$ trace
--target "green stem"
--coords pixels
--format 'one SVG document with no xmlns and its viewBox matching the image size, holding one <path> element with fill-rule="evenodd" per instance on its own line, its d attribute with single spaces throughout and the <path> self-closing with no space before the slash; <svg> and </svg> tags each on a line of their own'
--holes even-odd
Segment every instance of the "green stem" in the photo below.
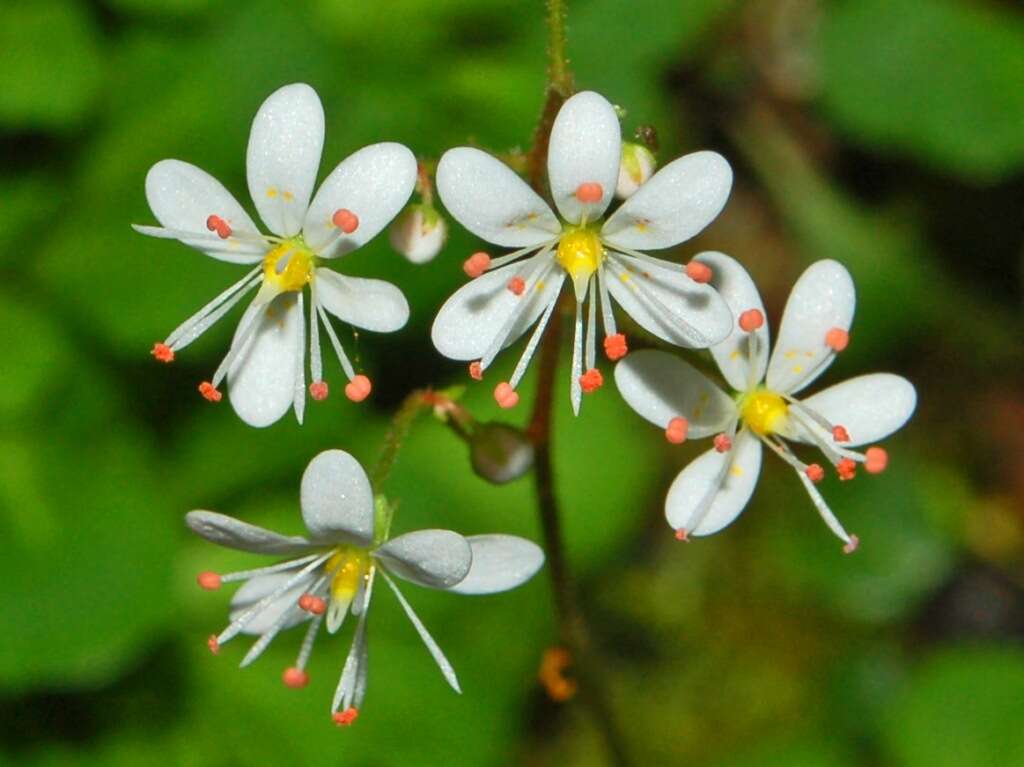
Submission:
<svg viewBox="0 0 1024 767">
<path fill-rule="evenodd" d="M 398 453 L 407 436 L 412 425 L 419 413 L 429 405 L 423 390 L 414 390 L 405 399 L 393 417 L 384 442 L 381 452 L 370 476 L 372 489 L 375 495 L 383 493 L 383 487 L 396 461 Z"/>
<path fill-rule="evenodd" d="M 574 91 L 573 78 L 566 54 L 566 36 L 565 21 L 567 0 L 547 0 L 547 23 L 549 31 L 548 52 L 548 80 L 545 101 L 534 135 L 531 149 L 526 159 L 526 170 L 531 185 L 541 193 L 540 189 L 542 185 L 550 135 L 554 120 L 562 104 Z"/>
</svg>

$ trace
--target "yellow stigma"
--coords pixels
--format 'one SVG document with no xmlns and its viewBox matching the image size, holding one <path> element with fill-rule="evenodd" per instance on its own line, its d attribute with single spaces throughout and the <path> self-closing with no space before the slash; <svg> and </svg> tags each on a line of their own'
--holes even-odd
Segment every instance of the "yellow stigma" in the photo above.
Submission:
<svg viewBox="0 0 1024 767">
<path fill-rule="evenodd" d="M 592 231 L 582 228 L 569 231 L 560 238 L 556 256 L 558 262 L 573 280 L 577 299 L 581 301 L 585 298 L 590 278 L 598 269 L 604 257 L 604 249 L 597 235 Z"/>
<path fill-rule="evenodd" d="M 773 392 L 765 390 L 760 390 L 749 395 L 742 400 L 740 405 L 741 415 L 746 424 L 757 434 L 764 435 L 778 431 L 782 426 L 787 414 L 788 408 L 786 403 L 781 396 Z"/>
<path fill-rule="evenodd" d="M 298 237 L 283 242 L 268 253 L 263 262 L 264 282 L 274 286 L 281 292 L 300 291 L 312 280 L 315 266 L 315 255 Z"/>
<path fill-rule="evenodd" d="M 357 592 L 360 580 L 365 575 L 369 568 L 369 557 L 364 550 L 353 547 L 342 547 L 327 560 L 326 571 L 333 574 L 330 585 L 331 599 L 348 603 Z"/>
</svg>

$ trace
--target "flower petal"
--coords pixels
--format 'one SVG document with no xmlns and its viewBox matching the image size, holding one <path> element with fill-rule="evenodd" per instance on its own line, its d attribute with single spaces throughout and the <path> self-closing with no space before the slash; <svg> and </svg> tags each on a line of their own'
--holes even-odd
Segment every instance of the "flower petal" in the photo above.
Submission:
<svg viewBox="0 0 1024 767">
<path fill-rule="evenodd" d="M 749 501 L 757 482 L 761 465 L 762 449 L 759 439 L 745 429 L 736 434 L 731 451 L 722 454 L 711 448 L 693 461 L 677 476 L 670 488 L 665 502 L 666 518 L 675 530 L 685 530 L 688 534 L 700 536 L 712 534 L 729 525 L 740 513 Z"/>
<path fill-rule="evenodd" d="M 615 366 L 614 377 L 620 393 L 630 407 L 647 420 L 664 429 L 673 418 L 684 417 L 688 422 L 688 438 L 705 437 L 725 430 L 737 415 L 735 403 L 727 394 L 694 367 L 666 352 L 655 350 L 641 350 L 630 354 Z"/>
<path fill-rule="evenodd" d="M 555 238 L 561 233 L 561 225 L 545 201 L 528 186 L 525 181 L 504 164 L 486 152 L 471 147 L 459 147 L 447 151 L 440 160 L 436 174 L 437 190 L 445 206 L 455 219 L 472 233 L 492 244 L 509 247 L 538 246 Z"/>
<path fill-rule="evenodd" d="M 376 332 L 393 332 L 403 327 L 409 318 L 409 306 L 401 290 L 390 283 L 381 280 L 347 277 L 327 268 L 318 268 L 316 272 L 316 299 L 329 312 L 348 324 Z"/>
<path fill-rule="evenodd" d="M 283 416 L 294 403 L 296 373 L 296 366 L 301 366 L 302 357 L 297 347 L 302 347 L 304 335 L 304 318 L 294 293 L 285 293 L 274 298 L 268 306 L 257 306 L 258 299 L 247 311 L 240 322 L 233 345 L 237 342 L 240 330 L 245 327 L 252 311 L 262 311 L 264 315 L 255 320 L 259 324 L 227 371 L 231 405 L 242 420 L 254 427 L 263 427 L 273 424 Z"/>
<path fill-rule="evenodd" d="M 256 208 L 267 227 L 276 234 L 289 238 L 299 233 L 316 179 L 324 140 L 324 112 L 320 101 L 314 89 L 302 82 L 279 88 L 263 102 L 255 117 L 251 128 L 246 158 L 248 187 Z"/>
<path fill-rule="evenodd" d="M 833 424 L 842 425 L 848 432 L 850 440 L 843 443 L 844 448 L 876 442 L 888 436 L 902 427 L 914 412 L 917 398 L 914 386 L 904 378 L 890 373 L 876 373 L 856 377 L 830 387 L 802 401 L 804 406 L 816 412 Z M 812 441 L 798 432 L 792 438 L 802 441 Z"/>
<path fill-rule="evenodd" d="M 499 534 L 467 536 L 472 552 L 472 562 L 470 570 L 463 580 L 447 590 L 466 595 L 475 595 L 497 593 L 515 588 L 529 580 L 542 567 L 545 557 L 542 549 L 536 544 L 521 537 Z"/>
<path fill-rule="evenodd" d="M 662 168 L 635 193 L 624 202 L 606 222 L 601 231 L 601 237 L 614 246 L 643 250 L 667 248 L 691 238 L 711 223 L 723 208 L 730 192 L 732 181 L 732 171 L 727 161 L 720 155 L 711 151 L 700 151 L 678 158 Z"/>
<path fill-rule="evenodd" d="M 211 511 L 195 510 L 188 513 L 185 518 L 187 526 L 198 535 L 218 545 L 248 552 L 262 554 L 287 555 L 308 552 L 313 545 L 305 538 L 294 536 L 285 536 L 270 530 L 238 520 L 232 517 Z"/>
<path fill-rule="evenodd" d="M 584 91 L 574 95 L 563 104 L 554 121 L 551 131 L 548 152 L 548 172 L 552 197 L 561 215 L 570 223 L 579 224 L 585 215 L 587 221 L 597 220 L 603 215 L 615 192 L 621 159 L 621 128 L 613 106 L 600 94 L 590 91 Z M 582 184 L 600 184 L 600 198 L 592 202 L 583 202 L 577 196 L 577 191 Z"/>
<path fill-rule="evenodd" d="M 315 572 L 311 574 L 283 593 L 247 622 L 241 633 L 259 635 L 271 629 L 279 618 L 287 611 L 293 612 L 281 627 L 282 630 L 298 625 L 311 617 L 309 613 L 298 608 L 297 603 L 299 598 L 312 584 L 316 576 Z M 252 578 L 246 582 L 236 591 L 231 600 L 229 618 L 232 622 L 258 602 L 272 593 L 293 577 L 294 573 L 276 573 Z"/>
<path fill-rule="evenodd" d="M 243 208 L 219 181 L 196 166 L 177 160 L 162 160 L 154 165 L 147 174 L 145 188 L 148 203 L 154 215 L 163 226 L 170 230 L 198 234 L 197 238 L 181 237 L 180 241 L 203 252 L 216 259 L 234 263 L 251 264 L 261 260 L 270 247 L 262 241 L 257 228 Z M 207 229 L 207 220 L 212 215 L 218 216 L 230 226 L 233 232 L 250 234 L 254 240 L 240 239 L 235 235 L 223 240 Z M 142 233 L 148 234 L 150 227 L 138 227 Z"/>
<path fill-rule="evenodd" d="M 407 533 L 389 541 L 374 552 L 374 556 L 385 564 L 389 571 L 416 584 L 433 588 L 448 588 L 462 581 L 469 572 L 472 561 L 472 551 L 466 538 L 452 531 L 439 529 L 430 529 Z"/>
<path fill-rule="evenodd" d="M 313 538 L 333 542 L 347 542 L 366 547 L 373 541 L 375 509 L 372 489 L 367 475 L 356 459 L 346 452 L 335 449 L 319 453 L 310 462 L 302 476 L 300 495 L 303 520 Z"/>
<path fill-rule="evenodd" d="M 530 302 L 508 333 L 501 346 L 506 347 L 512 344 L 530 327 L 535 323 L 548 305 L 557 298 L 564 279 L 564 273 L 538 284 L 528 295 L 518 296 L 507 288 L 511 279 L 544 267 L 553 258 L 548 254 L 517 262 L 491 271 L 473 280 L 457 290 L 440 309 L 432 327 L 431 336 L 435 346 L 442 355 L 454 360 L 474 360 L 482 357 L 512 315 L 520 307 L 522 300 Z"/>
<path fill-rule="evenodd" d="M 607 282 L 611 295 L 634 320 L 649 332 L 667 342 L 686 348 L 706 348 L 723 340 L 730 334 L 733 326 L 733 317 L 725 302 L 710 285 L 697 283 L 689 278 L 680 265 L 664 261 L 663 266 L 617 253 L 608 253 L 604 268 L 610 269 Z"/>
<path fill-rule="evenodd" d="M 767 366 L 770 339 L 767 317 L 760 295 L 751 277 L 739 262 L 725 254 L 717 252 L 703 252 L 694 259 L 708 265 L 713 270 L 711 284 L 727 304 L 734 318 L 731 335 L 720 343 L 712 346 L 710 350 L 727 382 L 736 391 L 746 391 L 763 380 Z M 742 313 L 754 308 L 760 311 L 765 320 L 761 327 L 750 333 L 744 331 L 739 327 L 738 319 Z M 754 362 L 751 370 L 751 356 Z"/>
<path fill-rule="evenodd" d="M 836 354 L 826 343 L 826 334 L 835 327 L 847 332 L 852 322 L 855 303 L 855 291 L 851 276 L 844 266 L 833 260 L 821 260 L 808 267 L 794 285 L 784 311 L 776 344 L 768 365 L 766 383 L 770 389 L 786 393 L 793 393 L 805 387 L 826 370 Z"/>
<path fill-rule="evenodd" d="M 303 229 L 304 240 L 320 256 L 326 258 L 341 256 L 363 245 L 377 235 L 401 210 L 412 194 L 417 178 L 417 162 L 411 151 L 399 143 L 385 142 L 363 147 L 338 164 L 322 183 L 306 213 Z M 333 222 L 333 216 L 340 208 L 351 212 L 359 219 L 356 229 L 350 234 L 342 233 Z"/>
</svg>

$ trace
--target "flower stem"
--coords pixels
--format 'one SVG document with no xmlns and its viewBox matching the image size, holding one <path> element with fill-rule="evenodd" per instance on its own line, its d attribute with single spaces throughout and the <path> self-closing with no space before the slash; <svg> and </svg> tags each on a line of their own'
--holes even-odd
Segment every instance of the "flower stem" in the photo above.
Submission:
<svg viewBox="0 0 1024 767">
<path fill-rule="evenodd" d="M 574 91 L 573 77 L 566 55 L 566 31 L 565 24 L 567 0 L 547 0 L 547 24 L 549 32 L 548 51 L 548 81 L 545 102 L 534 134 L 532 146 L 527 159 L 527 175 L 532 186 L 539 188 L 542 183 L 551 129 L 555 118 L 562 104 Z"/>
<path fill-rule="evenodd" d="M 370 476 L 372 489 L 375 495 L 381 494 L 385 483 L 396 461 L 398 453 L 408 434 L 413 423 L 420 412 L 430 406 L 431 402 L 426 391 L 418 389 L 407 395 L 392 419 L 381 452 Z"/>
</svg>

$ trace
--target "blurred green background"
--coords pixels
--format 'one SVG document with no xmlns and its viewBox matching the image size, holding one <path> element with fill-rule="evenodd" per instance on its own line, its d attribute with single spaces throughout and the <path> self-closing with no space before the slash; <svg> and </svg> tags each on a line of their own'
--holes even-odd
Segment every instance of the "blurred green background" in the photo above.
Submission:
<svg viewBox="0 0 1024 767">
<path fill-rule="evenodd" d="M 348 645 L 342 636 L 320 638 L 305 691 L 284 689 L 279 674 L 294 658 L 301 635 L 285 633 L 255 666 L 239 671 L 244 641 L 212 658 L 204 640 L 225 622 L 228 593 L 202 593 L 193 583 L 198 570 L 254 566 L 254 557 L 219 550 L 186 534 L 181 515 L 197 506 L 223 511 L 287 532 L 299 532 L 297 479 L 319 449 L 342 446 L 367 463 L 376 456 L 389 413 L 411 386 L 465 382 L 464 368 L 434 354 L 426 333 L 437 307 L 463 279 L 459 264 L 478 243 L 455 227 L 443 255 L 425 267 L 410 266 L 380 238 L 345 261 L 344 270 L 392 279 L 407 291 L 414 317 L 401 333 L 348 340 L 377 384 L 376 396 L 359 408 L 338 397 L 310 406 L 301 430 L 289 417 L 263 432 L 244 427 L 226 404 L 211 408 L 194 392 L 225 351 L 233 323 L 228 319 L 165 368 L 148 356 L 151 345 L 239 274 L 176 243 L 136 236 L 128 224 L 153 222 L 142 191 L 146 170 L 165 156 L 188 160 L 214 173 L 245 203 L 244 150 L 251 118 L 264 97 L 282 84 L 305 80 L 320 92 L 328 117 L 322 176 L 352 150 L 379 140 L 401 140 L 426 159 L 467 141 L 499 151 L 527 145 L 544 96 L 545 33 L 541 0 L 253 0 L 5 0 L 0 9 L 0 339 L 5 359 L 0 390 L 0 699 L 0 762 L 23 765 L 601 765 L 601 739 L 582 709 L 548 702 L 535 679 L 539 658 L 555 637 L 545 576 L 510 594 L 475 599 L 418 590 L 406 592 L 457 668 L 465 695 L 450 692 L 392 598 L 377 599 L 372 623 L 370 688 L 362 716 L 351 730 L 332 727 L 327 708 Z M 872 370 L 899 372 L 917 383 L 921 405 L 911 425 L 888 443 L 892 466 L 884 475 L 823 488 L 837 513 L 863 543 L 856 556 L 844 557 L 787 468 L 770 459 L 752 507 L 725 533 L 686 545 L 675 542 L 660 512 L 667 484 L 702 445 L 671 448 L 606 386 L 573 421 L 564 390 L 557 399 L 556 467 L 571 555 L 619 720 L 637 764 L 724 767 L 939 767 L 1024 764 L 1024 413 L 1020 332 L 1024 189 L 1024 16 L 1013 0 L 750 0 L 571 0 L 569 49 L 579 88 L 597 89 L 625 109 L 624 130 L 656 125 L 662 162 L 697 148 L 714 148 L 731 159 L 737 179 L 727 210 L 700 238 L 671 252 L 680 261 L 711 247 L 739 257 L 758 281 L 775 322 L 794 278 L 815 258 L 838 258 L 853 271 L 860 297 L 851 346 L 822 382 Z M 529 479 L 493 488 L 469 473 L 466 448 L 438 423 L 423 419 L 402 454 L 387 491 L 401 502 L 396 531 L 435 526 L 539 536 Z M 486 385 L 476 385 L 464 401 L 480 418 L 500 418 Z"/>
</svg>

